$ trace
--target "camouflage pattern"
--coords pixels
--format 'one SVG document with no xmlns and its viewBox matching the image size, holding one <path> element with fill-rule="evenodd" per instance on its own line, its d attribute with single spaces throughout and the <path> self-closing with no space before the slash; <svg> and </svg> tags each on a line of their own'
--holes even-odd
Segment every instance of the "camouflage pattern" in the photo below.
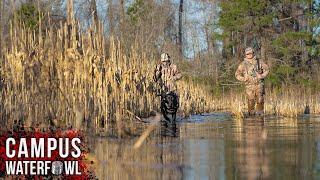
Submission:
<svg viewBox="0 0 320 180">
<path fill-rule="evenodd" d="M 171 91 L 176 92 L 177 90 L 177 88 L 176 81 L 181 79 L 182 77 L 182 76 L 176 65 L 172 64 L 169 59 L 168 61 L 161 61 L 161 63 L 156 66 L 154 77 L 156 82 L 158 82 L 161 89 L 165 91 L 165 92 L 169 92 Z"/>
<path fill-rule="evenodd" d="M 264 105 L 264 100 L 263 79 L 267 76 L 269 72 L 269 68 L 267 64 L 266 64 L 261 60 L 259 60 L 259 69 L 256 57 L 254 57 L 251 59 L 245 58 L 240 64 L 237 69 L 235 73 L 236 78 L 240 81 L 244 82 L 246 87 L 246 94 L 248 102 L 248 108 L 249 114 L 254 114 L 255 112 L 255 104 L 256 106 L 257 104 L 256 109 L 258 113 L 263 113 Z"/>
</svg>

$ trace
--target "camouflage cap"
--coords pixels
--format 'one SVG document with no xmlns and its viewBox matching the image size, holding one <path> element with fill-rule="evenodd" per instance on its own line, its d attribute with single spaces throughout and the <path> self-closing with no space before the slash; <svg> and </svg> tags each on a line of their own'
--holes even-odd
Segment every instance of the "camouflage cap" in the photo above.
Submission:
<svg viewBox="0 0 320 180">
<path fill-rule="evenodd" d="M 245 49 L 245 53 L 246 55 L 249 54 L 254 53 L 254 52 L 253 48 L 249 47 Z"/>
<path fill-rule="evenodd" d="M 166 53 L 162 53 L 164 54 L 161 54 L 161 61 L 164 62 L 165 61 L 169 61 L 170 60 L 170 56 Z"/>
</svg>

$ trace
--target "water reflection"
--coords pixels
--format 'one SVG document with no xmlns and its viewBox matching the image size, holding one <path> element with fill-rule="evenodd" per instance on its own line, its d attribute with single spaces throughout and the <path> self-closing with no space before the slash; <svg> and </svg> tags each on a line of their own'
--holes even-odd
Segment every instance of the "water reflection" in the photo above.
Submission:
<svg viewBox="0 0 320 180">
<path fill-rule="evenodd" d="M 166 136 L 173 137 L 178 137 L 179 135 L 179 131 L 177 127 L 177 123 L 175 122 L 161 121 L 161 127 L 160 125 L 161 132 L 161 136 L 164 137 L 168 137 Z"/>
<path fill-rule="evenodd" d="M 259 118 L 252 118 L 244 120 L 235 120 L 232 117 L 222 113 L 216 113 L 203 116 L 193 116 L 188 120 L 178 122 L 175 128 L 177 137 L 168 136 L 164 136 L 163 132 L 164 128 L 159 128 L 154 132 L 151 135 L 138 150 L 133 149 L 133 145 L 137 138 L 135 137 L 120 140 L 113 138 L 93 138 L 91 142 L 93 156 L 97 157 L 96 174 L 99 179 L 320 179 L 320 118 L 280 119 L 269 117 L 265 119 Z M 146 126 L 144 123 L 140 126 Z"/>
<path fill-rule="evenodd" d="M 181 179 L 182 175 L 183 163 L 179 152 L 182 152 L 181 143 L 176 139 L 170 138 L 158 138 L 150 139 L 141 149 L 135 150 L 132 148 L 134 141 L 132 140 L 121 141 L 117 140 L 112 140 L 108 141 L 100 139 L 98 143 L 96 143 L 96 148 L 94 152 L 95 156 L 99 157 L 99 164 L 95 172 L 99 179 Z"/>
<path fill-rule="evenodd" d="M 237 174 L 234 176 L 237 177 L 238 176 L 244 179 L 250 180 L 257 179 L 270 179 L 270 171 L 269 166 L 270 166 L 268 157 L 269 153 L 265 151 L 266 149 L 267 130 L 264 126 L 264 118 L 253 118 L 255 119 L 239 120 L 235 121 L 243 121 L 236 125 L 241 125 L 232 129 L 237 132 L 240 127 L 242 133 L 234 133 L 236 141 L 235 143 L 235 159 L 236 171 L 238 168 Z"/>
<path fill-rule="evenodd" d="M 217 140 L 195 139 L 185 140 L 184 145 L 185 143 L 184 160 L 184 164 L 188 164 L 190 168 L 184 170 L 184 176 L 183 174 L 184 179 L 225 179 L 224 168 L 225 164 L 224 149 L 224 140 Z"/>
</svg>

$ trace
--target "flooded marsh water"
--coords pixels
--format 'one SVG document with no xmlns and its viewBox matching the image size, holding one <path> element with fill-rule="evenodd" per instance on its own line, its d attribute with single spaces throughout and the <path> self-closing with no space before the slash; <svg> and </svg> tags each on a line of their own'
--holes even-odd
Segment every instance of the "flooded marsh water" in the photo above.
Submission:
<svg viewBox="0 0 320 180">
<path fill-rule="evenodd" d="M 95 170 L 96 176 L 100 179 L 320 179 L 320 117 L 307 117 L 296 119 L 271 117 L 261 118 L 250 118 L 243 120 L 237 120 L 233 117 L 225 113 L 213 113 L 209 114 L 192 116 L 188 119 L 177 121 L 177 137 L 170 137 L 161 135 L 161 127 L 157 128 L 146 140 L 139 149 L 132 149 L 137 137 L 118 139 L 101 137 L 95 138 L 91 141 L 92 147 L 92 153 L 97 159 L 95 166 Z M 149 123 L 144 123 L 142 127 L 146 127 Z"/>
</svg>

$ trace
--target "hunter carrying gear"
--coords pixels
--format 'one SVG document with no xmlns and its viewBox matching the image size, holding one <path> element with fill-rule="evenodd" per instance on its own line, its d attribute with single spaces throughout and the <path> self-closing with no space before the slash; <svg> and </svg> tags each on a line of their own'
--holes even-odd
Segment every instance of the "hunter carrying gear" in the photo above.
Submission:
<svg viewBox="0 0 320 180">
<path fill-rule="evenodd" d="M 235 73 L 236 78 L 240 81 L 244 82 L 245 83 L 246 91 L 246 95 L 248 102 L 248 109 L 249 115 L 254 115 L 256 112 L 259 116 L 263 114 L 264 106 L 264 78 L 268 75 L 269 71 L 269 69 L 268 65 L 264 63 L 261 59 L 257 59 L 254 53 L 254 50 L 250 47 L 245 49 L 245 57 L 238 67 Z M 255 107 L 256 104 L 256 109 Z"/>
<path fill-rule="evenodd" d="M 157 65 L 154 74 L 154 80 L 159 83 L 159 85 L 163 91 L 167 93 L 171 92 L 171 91 L 176 93 L 177 95 L 177 88 L 176 81 L 181 79 L 183 77 L 182 76 L 176 65 L 172 64 L 170 60 L 170 56 L 166 53 L 163 53 L 161 56 L 161 60 L 160 64 Z"/>
</svg>

